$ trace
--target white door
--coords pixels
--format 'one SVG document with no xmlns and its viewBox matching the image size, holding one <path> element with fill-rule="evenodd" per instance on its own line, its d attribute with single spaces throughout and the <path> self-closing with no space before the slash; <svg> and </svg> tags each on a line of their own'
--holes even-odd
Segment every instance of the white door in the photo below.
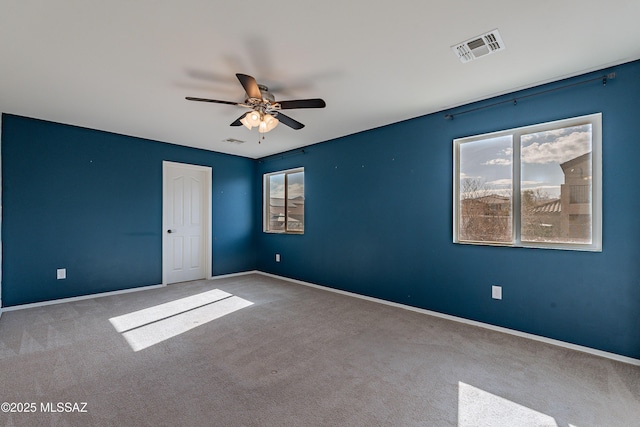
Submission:
<svg viewBox="0 0 640 427">
<path fill-rule="evenodd" d="M 163 283 L 166 284 L 201 279 L 211 276 L 211 261 L 210 257 L 211 239 L 210 227 L 211 221 L 210 199 L 211 189 L 211 168 L 168 162 L 163 162 Z"/>
</svg>

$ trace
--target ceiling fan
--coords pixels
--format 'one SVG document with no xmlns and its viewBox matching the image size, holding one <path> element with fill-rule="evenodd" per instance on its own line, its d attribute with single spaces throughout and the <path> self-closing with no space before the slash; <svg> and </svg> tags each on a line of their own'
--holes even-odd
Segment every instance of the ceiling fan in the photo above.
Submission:
<svg viewBox="0 0 640 427">
<path fill-rule="evenodd" d="M 186 97 L 187 100 L 194 101 L 206 102 L 235 105 L 250 109 L 250 111 L 244 114 L 232 123 L 231 126 L 239 126 L 243 125 L 250 129 L 256 126 L 261 134 L 268 132 L 274 128 L 280 122 L 296 130 L 302 129 L 305 125 L 285 115 L 280 110 L 308 108 L 323 108 L 327 105 L 324 100 L 318 98 L 282 101 L 276 102 L 273 95 L 266 86 L 258 84 L 253 76 L 238 73 L 236 76 L 246 92 L 245 102 L 237 102 L 191 97 Z"/>
</svg>

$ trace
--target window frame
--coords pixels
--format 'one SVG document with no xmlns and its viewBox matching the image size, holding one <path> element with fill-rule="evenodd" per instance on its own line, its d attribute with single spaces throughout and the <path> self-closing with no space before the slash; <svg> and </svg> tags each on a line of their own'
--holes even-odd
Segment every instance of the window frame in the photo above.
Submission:
<svg viewBox="0 0 640 427">
<path fill-rule="evenodd" d="M 275 234 L 292 234 L 303 235 L 305 226 L 304 224 L 302 231 L 294 230 L 290 230 L 288 224 L 288 215 L 287 215 L 289 204 L 288 193 L 289 189 L 288 180 L 289 175 L 304 172 L 304 166 L 290 169 L 272 172 L 263 174 L 263 232 Z M 270 177 L 284 175 L 284 204 L 285 224 L 283 230 L 273 230 L 269 228 L 270 224 Z M 305 186 L 303 184 L 303 199 L 306 192 Z"/>
<path fill-rule="evenodd" d="M 453 139 L 453 242 L 459 244 L 491 246 L 555 249 L 602 252 L 602 112 L 581 116 L 482 134 Z M 591 209 L 591 243 L 553 242 L 522 241 L 522 215 L 521 202 L 522 194 L 521 183 L 522 179 L 521 170 L 521 136 L 529 134 L 543 132 L 591 123 L 591 164 L 592 168 Z M 461 206 L 460 199 L 460 146 L 464 144 L 503 136 L 512 136 L 512 160 L 511 164 L 512 194 L 511 200 L 512 224 L 512 242 L 467 241 L 459 239 Z"/>
</svg>

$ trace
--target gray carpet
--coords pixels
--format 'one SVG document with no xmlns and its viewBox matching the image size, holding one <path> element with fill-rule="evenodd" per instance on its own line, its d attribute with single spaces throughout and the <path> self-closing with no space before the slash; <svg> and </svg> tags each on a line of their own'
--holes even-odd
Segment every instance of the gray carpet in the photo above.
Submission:
<svg viewBox="0 0 640 427">
<path fill-rule="evenodd" d="M 24 403 L 35 403 L 35 413 L 0 412 L 0 425 L 11 426 L 510 426 L 640 426 L 640 368 L 590 355 L 258 275 L 249 275 L 225 279 L 193 282 L 151 290 L 3 313 L 0 323 L 0 402 Z M 59 409 L 87 412 L 52 412 Z M 169 318 L 152 318 L 166 312 Z M 204 293 L 216 289 L 227 293 Z"/>
</svg>

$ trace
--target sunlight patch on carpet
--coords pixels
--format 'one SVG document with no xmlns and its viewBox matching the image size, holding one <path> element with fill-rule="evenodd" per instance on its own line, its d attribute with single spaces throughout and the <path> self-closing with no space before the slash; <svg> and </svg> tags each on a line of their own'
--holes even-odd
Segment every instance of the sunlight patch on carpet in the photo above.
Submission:
<svg viewBox="0 0 640 427">
<path fill-rule="evenodd" d="M 117 331 L 121 333 L 134 351 L 139 351 L 186 332 L 190 330 L 253 304 L 254 303 L 220 290 L 216 289 L 163 304 L 108 319 Z"/>
<path fill-rule="evenodd" d="M 550 416 L 509 400 L 472 386 L 463 382 L 459 382 L 458 421 L 458 427 L 558 427 L 556 420 Z"/>
</svg>

